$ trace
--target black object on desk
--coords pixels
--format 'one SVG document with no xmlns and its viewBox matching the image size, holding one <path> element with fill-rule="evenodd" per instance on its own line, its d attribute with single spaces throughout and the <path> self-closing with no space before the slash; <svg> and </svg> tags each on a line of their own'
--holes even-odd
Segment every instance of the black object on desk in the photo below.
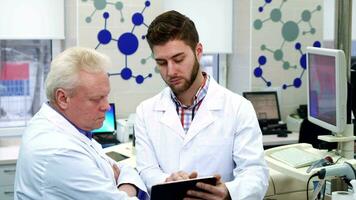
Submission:
<svg viewBox="0 0 356 200">
<path fill-rule="evenodd" d="M 299 137 L 298 143 L 307 143 L 312 144 L 313 147 L 319 149 L 329 149 L 327 150 L 336 149 L 337 147 L 337 143 L 331 143 L 324 141 L 318 140 L 317 136 L 322 135 L 331 135 L 331 131 L 330 131 L 312 123 L 307 119 L 304 119 L 302 123 L 301 122 Z"/>
<path fill-rule="evenodd" d="M 289 136 L 287 134 L 292 132 L 290 131 L 288 131 L 285 123 L 281 124 L 277 123 L 275 124 L 270 124 L 266 126 L 262 127 L 261 126 L 262 134 L 264 135 L 268 135 L 275 134 L 279 137 L 285 137 Z"/>
<path fill-rule="evenodd" d="M 270 135 L 274 134 L 278 136 L 279 137 L 287 137 L 290 132 L 291 134 L 291 131 L 286 130 L 270 129 L 271 130 L 266 129 L 268 130 L 263 130 L 262 133 L 264 135 Z"/>
</svg>

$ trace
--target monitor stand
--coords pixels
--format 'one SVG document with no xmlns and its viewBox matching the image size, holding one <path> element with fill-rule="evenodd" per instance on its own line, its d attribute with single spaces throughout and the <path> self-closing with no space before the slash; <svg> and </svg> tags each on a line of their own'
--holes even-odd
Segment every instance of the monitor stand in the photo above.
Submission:
<svg viewBox="0 0 356 200">
<path fill-rule="evenodd" d="M 356 136 L 354 136 L 354 130 L 353 132 L 354 124 L 347 124 L 345 129 L 343 133 L 339 134 L 331 135 L 322 135 L 318 136 L 318 139 L 323 141 L 330 142 L 337 142 L 338 144 L 338 148 L 337 150 L 339 154 L 343 157 L 347 159 L 354 159 L 354 140 L 356 140 Z"/>
</svg>

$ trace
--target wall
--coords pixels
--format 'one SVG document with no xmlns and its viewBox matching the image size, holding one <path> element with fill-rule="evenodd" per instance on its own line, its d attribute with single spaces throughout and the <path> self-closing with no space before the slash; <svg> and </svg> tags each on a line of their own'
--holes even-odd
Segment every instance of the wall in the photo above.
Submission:
<svg viewBox="0 0 356 200">
<path fill-rule="evenodd" d="M 273 90 L 277 90 L 279 95 L 282 119 L 284 119 L 289 114 L 295 111 L 299 104 L 306 104 L 306 81 L 305 66 L 302 61 L 306 46 L 312 46 L 317 41 L 322 43 L 323 35 L 323 0 L 307 1 L 309 0 L 297 1 L 272 0 L 269 4 L 264 1 L 252 1 L 242 0 L 240 1 L 235 1 L 234 9 L 238 10 L 234 12 L 234 51 L 232 55 L 228 57 L 228 88 L 240 94 L 244 91 Z"/>
<path fill-rule="evenodd" d="M 78 33 L 77 44 L 80 46 L 95 48 L 99 51 L 109 56 L 112 60 L 112 66 L 109 70 L 109 73 L 114 74 L 110 78 L 111 88 L 111 92 L 109 97 L 110 101 L 116 103 L 117 113 L 118 118 L 126 118 L 130 113 L 134 112 L 138 104 L 142 101 L 158 93 L 165 86 L 155 66 L 155 62 L 152 58 L 150 49 L 145 39 L 141 38 L 146 34 L 147 27 L 157 14 L 162 12 L 163 1 L 159 0 L 150 1 L 136 0 L 113 1 L 112 4 L 96 1 L 91 1 L 81 0 L 77 2 L 77 25 Z M 151 73 L 153 78 L 148 78 L 141 80 L 135 78 L 139 76 L 146 77 Z M 137 46 L 132 45 L 135 37 L 137 40 Z M 131 69 L 132 77 L 127 71 Z M 137 20 L 134 27 L 133 19 Z M 108 37 L 108 33 L 111 33 L 111 38 Z M 130 37 L 125 39 L 124 34 Z M 108 15 L 104 17 L 106 11 Z M 139 19 L 143 19 L 142 23 Z M 120 37 L 124 38 L 120 41 Z M 125 80 L 121 75 L 124 75 Z"/>
<path fill-rule="evenodd" d="M 110 73 L 119 75 L 110 76 L 111 88 L 110 101 L 116 103 L 117 107 L 117 116 L 120 118 L 126 118 L 130 113 L 134 112 L 138 104 L 142 101 L 156 94 L 162 90 L 165 84 L 161 79 L 152 56 L 151 51 L 145 39 L 141 39 L 146 33 L 147 27 L 156 16 L 163 12 L 165 3 L 169 5 L 172 1 L 158 0 L 153 1 L 135 0 L 111 1 L 111 3 L 103 1 L 76 0 L 78 1 L 66 1 L 66 22 L 67 26 L 66 33 L 66 39 L 62 44 L 64 48 L 77 45 L 94 48 L 110 57 L 113 61 L 113 65 L 109 72 Z M 133 34 L 138 40 L 137 50 L 133 47 L 132 55 L 125 52 L 132 44 L 132 40 L 128 39 L 124 45 L 124 50 L 120 49 L 120 37 L 127 33 L 132 36 Z M 221 54 L 219 62 L 220 65 L 219 80 L 225 86 L 226 72 L 226 56 Z M 219 2 L 215 0 L 213 1 L 205 2 L 205 10 L 212 10 L 216 11 L 214 16 L 218 13 L 213 3 Z M 146 76 L 152 73 L 152 78 L 144 79 L 142 83 L 137 83 L 135 79 L 138 75 Z M 126 70 L 131 69 L 133 77 L 126 77 L 127 81 L 123 79 L 122 74 L 127 75 L 127 71 L 123 73 L 121 70 Z M 143 24 L 139 23 L 137 16 L 143 16 Z M 198 16 L 206 21 L 204 13 Z M 136 26 L 132 23 L 134 18 Z M 203 46 L 208 46 L 204 42 Z M 201 35 L 208 32 L 204 31 Z M 232 6 L 227 4 L 229 8 Z M 206 35 L 210 35 L 211 31 Z"/>
</svg>

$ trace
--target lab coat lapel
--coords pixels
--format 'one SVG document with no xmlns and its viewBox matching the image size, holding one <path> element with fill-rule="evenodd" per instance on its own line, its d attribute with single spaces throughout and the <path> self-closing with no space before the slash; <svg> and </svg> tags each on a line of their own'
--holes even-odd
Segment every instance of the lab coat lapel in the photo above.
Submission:
<svg viewBox="0 0 356 200">
<path fill-rule="evenodd" d="M 215 121 L 215 117 L 207 107 L 207 105 L 202 103 L 202 104 L 198 111 L 196 116 L 193 120 L 189 129 L 187 133 L 186 137 L 184 141 L 184 145 L 194 138 L 196 135 L 208 126 Z M 197 120 L 198 118 L 199 120 L 199 121 Z"/>
<path fill-rule="evenodd" d="M 158 111 L 163 112 L 160 122 L 164 125 L 166 126 L 176 133 L 182 138 L 186 137 L 185 136 L 185 133 L 183 128 L 180 122 L 180 120 L 176 110 L 176 106 L 175 105 L 171 99 L 170 95 L 169 90 L 165 90 L 162 95 L 160 101 L 156 102 L 155 109 L 155 111 Z"/>
<path fill-rule="evenodd" d="M 70 137 L 74 137 L 76 138 L 85 144 L 88 150 L 90 146 L 99 156 L 101 156 L 104 160 L 108 160 L 107 156 L 102 152 L 102 148 L 100 144 L 98 143 L 93 139 L 92 140 L 88 139 L 85 135 L 81 133 L 69 122 L 61 115 L 58 113 L 53 111 L 53 108 L 46 104 L 43 104 L 43 113 L 47 118 L 47 119 L 51 121 L 54 125 L 63 130 L 62 134 L 70 135 Z"/>
<path fill-rule="evenodd" d="M 82 134 L 70 123 L 60 114 L 56 112 L 53 111 L 53 107 L 52 109 L 49 105 L 48 106 L 45 102 L 42 106 L 41 111 L 44 116 L 56 126 L 61 129 L 63 130 L 63 134 L 72 135 L 70 136 L 78 138 L 81 141 L 91 146 L 92 143 L 91 142 L 87 137 Z"/>
<path fill-rule="evenodd" d="M 223 108 L 225 99 L 221 92 L 219 92 L 218 87 L 220 87 L 211 76 L 210 79 L 210 83 L 209 87 L 208 92 L 201 105 L 187 133 L 187 135 L 184 141 L 184 145 L 186 144 L 196 136 L 196 135 L 204 130 L 208 130 L 206 128 L 215 121 L 217 116 L 214 112 L 217 112 Z"/>
</svg>

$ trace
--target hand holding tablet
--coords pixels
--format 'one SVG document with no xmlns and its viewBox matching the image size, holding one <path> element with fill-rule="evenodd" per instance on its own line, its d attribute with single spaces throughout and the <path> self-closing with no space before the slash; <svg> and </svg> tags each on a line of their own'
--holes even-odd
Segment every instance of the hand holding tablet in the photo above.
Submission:
<svg viewBox="0 0 356 200">
<path fill-rule="evenodd" d="M 188 195 L 186 195 L 186 194 L 188 190 L 201 190 L 195 186 L 199 182 L 208 183 L 206 184 L 216 185 L 217 180 L 216 177 L 212 176 L 207 176 L 209 177 L 203 177 L 191 179 L 175 181 L 159 184 L 152 186 L 151 191 L 151 200 L 181 200 Z"/>
</svg>

